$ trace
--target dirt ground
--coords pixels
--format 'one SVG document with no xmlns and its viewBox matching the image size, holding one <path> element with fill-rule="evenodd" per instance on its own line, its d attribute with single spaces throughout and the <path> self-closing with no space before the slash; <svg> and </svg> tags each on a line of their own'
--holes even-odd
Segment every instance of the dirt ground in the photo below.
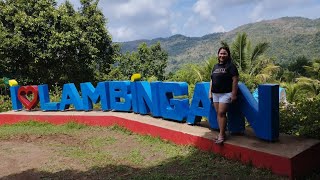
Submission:
<svg viewBox="0 0 320 180">
<path fill-rule="evenodd" d="M 108 129 L 101 129 L 93 131 L 86 130 L 71 134 L 32 135 L 17 135 L 4 139 L 0 140 L 0 179 L 93 179 L 107 179 L 115 177 L 121 178 L 130 175 L 130 173 L 134 173 L 134 169 L 144 168 L 155 164 L 166 159 L 166 154 L 155 149 L 152 144 L 148 145 L 137 138 L 137 135 L 129 135 L 124 133 L 112 131 Z"/>
<path fill-rule="evenodd" d="M 131 132 L 118 126 L 107 127 L 94 127 L 88 126 L 78 129 L 76 128 L 68 129 L 58 126 L 53 126 L 21 125 L 17 127 L 10 126 L 6 129 L 0 128 L 0 180 L 15 179 L 21 180 L 32 179 L 99 179 L 164 179 L 288 179 L 284 177 L 277 176 L 266 170 L 254 168 L 235 161 L 231 161 L 224 158 L 211 152 L 205 152 L 197 150 L 193 147 L 179 146 L 148 136 L 141 136 Z"/>
</svg>

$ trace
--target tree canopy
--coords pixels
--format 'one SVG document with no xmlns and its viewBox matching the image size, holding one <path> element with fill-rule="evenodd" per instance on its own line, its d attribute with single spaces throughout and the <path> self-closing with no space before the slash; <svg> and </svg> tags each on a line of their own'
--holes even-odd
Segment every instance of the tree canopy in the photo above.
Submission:
<svg viewBox="0 0 320 180">
<path fill-rule="evenodd" d="M 167 52 L 162 49 L 160 43 L 157 43 L 149 47 L 148 47 L 146 43 L 141 43 L 138 48 L 137 52 L 128 53 L 128 52 L 124 54 L 117 57 L 113 68 L 109 75 L 109 78 L 121 80 L 128 80 L 132 74 L 136 73 L 140 73 L 145 80 L 149 79 L 158 80 L 165 80 L 165 69 L 167 66 L 168 56 Z M 114 75 L 117 74 L 117 77 Z"/>
<path fill-rule="evenodd" d="M 106 20 L 97 6 L 98 1 L 94 0 L 81 0 L 81 7 L 77 12 L 68 1 L 58 6 L 55 0 L 0 0 L 0 76 L 14 78 L 21 82 L 38 84 L 45 83 L 51 84 L 56 83 L 61 84 L 69 82 L 76 83 L 95 80 L 95 71 L 107 74 L 110 70 L 110 66 L 113 62 L 114 49 L 112 45 L 111 37 L 106 28 Z"/>
</svg>

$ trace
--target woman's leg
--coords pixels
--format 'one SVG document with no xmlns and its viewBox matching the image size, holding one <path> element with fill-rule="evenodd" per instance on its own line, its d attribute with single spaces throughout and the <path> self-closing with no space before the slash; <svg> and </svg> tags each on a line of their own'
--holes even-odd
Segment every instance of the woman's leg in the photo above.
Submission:
<svg viewBox="0 0 320 180">
<path fill-rule="evenodd" d="M 213 103 L 216 113 L 217 117 L 216 117 L 219 128 L 220 130 L 220 124 L 219 126 L 220 122 L 219 124 L 219 118 L 218 114 L 219 110 L 219 102 L 215 102 Z M 214 139 L 218 139 L 218 135 L 217 137 Z"/>
<path fill-rule="evenodd" d="M 218 107 L 217 115 L 219 128 L 219 135 L 220 137 L 224 137 L 225 135 L 226 126 L 227 120 L 226 114 L 228 109 L 228 104 L 226 103 L 218 103 L 219 106 Z"/>
<path fill-rule="evenodd" d="M 219 102 L 215 102 L 213 104 L 217 114 L 217 118 L 218 118 L 218 111 L 219 111 Z M 217 119 L 218 120 L 218 119 Z"/>
</svg>

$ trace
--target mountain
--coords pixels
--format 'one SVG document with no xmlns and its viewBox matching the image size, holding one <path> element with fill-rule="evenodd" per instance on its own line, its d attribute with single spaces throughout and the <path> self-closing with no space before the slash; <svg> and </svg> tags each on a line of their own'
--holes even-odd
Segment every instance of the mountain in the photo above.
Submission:
<svg viewBox="0 0 320 180">
<path fill-rule="evenodd" d="M 310 59 L 316 58 L 320 58 L 320 18 L 316 19 L 311 19 L 299 17 L 284 17 L 278 19 L 270 20 L 266 20 L 254 23 L 243 25 L 231 31 L 223 33 L 216 33 L 210 34 L 200 37 L 188 37 L 181 35 L 176 35 L 166 38 L 158 38 L 150 40 L 139 40 L 120 43 L 122 47 L 122 52 L 132 51 L 136 51 L 139 44 L 144 42 L 150 45 L 160 41 L 162 47 L 169 53 L 168 71 L 174 71 L 186 63 L 201 63 L 211 56 L 216 54 L 222 40 L 231 43 L 239 32 L 246 32 L 253 46 L 259 42 L 268 42 L 270 46 L 266 53 L 270 57 L 276 58 L 276 62 L 283 63 L 287 63 L 291 60 L 299 56 L 305 56 Z"/>
</svg>

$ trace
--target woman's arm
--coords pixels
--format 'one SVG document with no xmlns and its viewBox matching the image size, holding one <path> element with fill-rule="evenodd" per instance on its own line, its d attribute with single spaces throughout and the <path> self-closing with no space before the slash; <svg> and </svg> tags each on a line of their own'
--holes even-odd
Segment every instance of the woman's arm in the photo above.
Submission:
<svg viewBox="0 0 320 180">
<path fill-rule="evenodd" d="M 237 76 L 233 76 L 232 79 L 232 91 L 231 100 L 232 102 L 236 100 L 237 98 L 238 85 L 238 81 L 239 77 Z"/>
<path fill-rule="evenodd" d="M 210 78 L 210 85 L 208 95 L 210 96 L 208 96 L 210 100 L 212 97 L 212 92 L 211 94 L 212 86 L 212 80 Z"/>
</svg>

